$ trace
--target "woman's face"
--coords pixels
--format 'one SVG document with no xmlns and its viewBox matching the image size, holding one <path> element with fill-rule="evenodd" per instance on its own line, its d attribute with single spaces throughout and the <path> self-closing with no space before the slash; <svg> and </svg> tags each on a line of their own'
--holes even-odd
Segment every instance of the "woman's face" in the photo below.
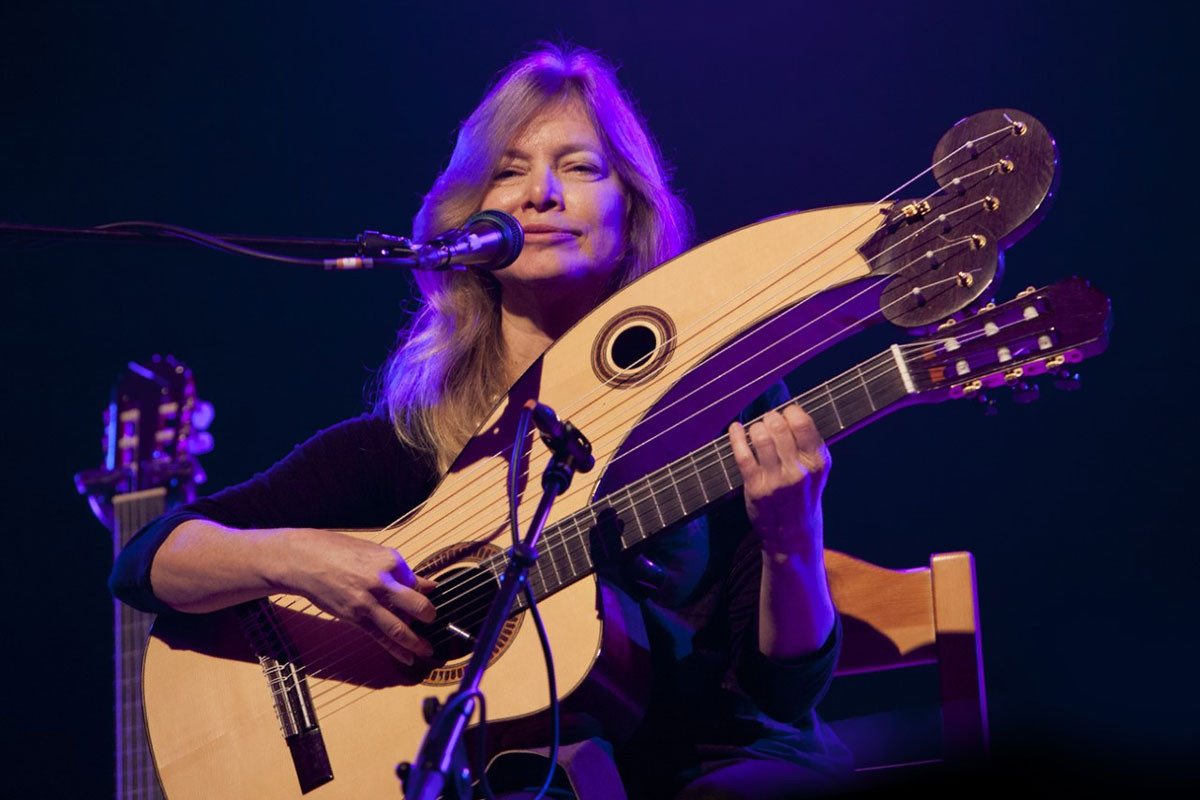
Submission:
<svg viewBox="0 0 1200 800">
<path fill-rule="evenodd" d="M 524 248 L 515 263 L 495 274 L 504 286 L 521 283 L 545 287 L 551 285 L 581 289 L 595 287 L 597 291 L 607 284 L 624 251 L 626 205 L 625 188 L 606 157 L 604 146 L 579 100 L 570 100 L 544 108 L 511 140 L 498 165 L 480 207 L 501 210 L 514 216 L 525 229 Z"/>
</svg>

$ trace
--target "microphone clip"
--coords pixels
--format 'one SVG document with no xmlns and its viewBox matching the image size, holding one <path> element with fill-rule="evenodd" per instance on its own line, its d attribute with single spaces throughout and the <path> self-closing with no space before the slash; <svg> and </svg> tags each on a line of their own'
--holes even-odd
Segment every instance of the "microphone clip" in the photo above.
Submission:
<svg viewBox="0 0 1200 800">
<path fill-rule="evenodd" d="M 595 461 L 589 440 L 574 426 L 569 422 L 560 421 L 554 411 L 547 406 L 531 399 L 526 402 L 525 407 L 530 409 L 534 423 L 537 427 L 543 441 L 551 450 L 557 460 L 562 462 L 570 471 L 587 472 L 593 468 Z"/>
</svg>

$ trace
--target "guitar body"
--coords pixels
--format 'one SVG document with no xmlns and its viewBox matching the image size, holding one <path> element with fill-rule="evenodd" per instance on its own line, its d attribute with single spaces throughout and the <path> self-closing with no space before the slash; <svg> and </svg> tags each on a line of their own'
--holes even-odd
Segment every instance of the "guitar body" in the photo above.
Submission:
<svg viewBox="0 0 1200 800">
<path fill-rule="evenodd" d="M 551 522 L 583 507 L 626 475 L 642 474 L 710 438 L 754 396 L 798 362 L 760 369 L 757 381 L 745 384 L 746 370 L 730 362 L 742 350 L 717 351 L 744 332 L 758 330 L 814 294 L 864 279 L 871 270 L 856 248 L 879 227 L 879 213 L 873 206 L 857 205 L 802 212 L 757 223 L 704 244 L 649 273 L 605 302 L 561 338 L 517 383 L 424 504 L 387 532 L 351 532 L 396 547 L 419 572 L 437 577 L 453 565 L 463 544 L 494 540 L 506 546 L 506 447 L 512 443 L 519 409 L 526 399 L 537 398 L 574 422 L 592 441 L 598 469 L 577 479 L 555 505 Z M 147 649 L 144 683 L 147 722 L 159 776 L 169 797 L 296 797 L 301 794 L 293 758 L 285 742 L 268 680 L 232 609 L 212 615 L 159 618 Z M 427 696 L 447 697 L 467 658 L 449 662 L 431 676 L 407 672 L 357 629 L 317 611 L 300 597 L 271 597 L 276 618 L 308 671 L 306 680 L 334 778 L 304 795 L 316 798 L 382 796 L 397 791 L 394 764 L 415 757 L 425 731 L 420 705 Z M 631 600 L 603 582 L 584 578 L 538 603 L 553 647 L 560 695 L 571 705 L 585 705 L 589 695 L 607 698 L 591 710 L 609 730 L 630 730 L 645 696 L 644 638 Z M 543 659 L 534 626 L 523 611 L 509 626 L 483 679 L 489 721 L 525 719 L 548 707 Z M 693 418 L 609 469 L 637 424 L 699 366 L 728 378 L 669 418 L 676 421 L 710 402 L 699 423 Z M 613 371 L 613 340 L 633 325 L 672 339 L 667 358 L 628 371 L 634 378 L 605 383 L 606 370 Z M 818 349 L 854 330 L 846 321 L 878 303 L 878 292 L 869 292 L 811 327 L 790 350 Z M 530 450 L 527 475 L 540 477 L 549 455 L 540 444 Z M 525 491 L 522 527 L 535 508 L 537 493 Z"/>
</svg>

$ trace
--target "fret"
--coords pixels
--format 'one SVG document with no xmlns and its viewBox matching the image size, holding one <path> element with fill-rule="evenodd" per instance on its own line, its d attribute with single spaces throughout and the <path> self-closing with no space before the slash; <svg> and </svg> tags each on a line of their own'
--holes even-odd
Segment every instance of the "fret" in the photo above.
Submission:
<svg viewBox="0 0 1200 800">
<path fill-rule="evenodd" d="M 577 554 L 572 557 L 572 577 L 579 577 L 588 573 L 593 567 L 589 546 L 589 531 L 595 523 L 595 517 L 588 509 L 584 509 L 563 522 L 564 527 L 569 523 L 569 530 L 564 528 L 561 535 L 569 554 L 573 551 Z M 583 563 L 577 566 L 574 562 L 575 557 Z"/>
<path fill-rule="evenodd" d="M 538 564 L 543 564 L 547 559 L 554 572 L 556 585 L 560 586 L 563 585 L 562 575 L 559 570 L 558 562 L 554 555 L 553 548 L 553 539 L 545 539 L 546 545 L 542 554 L 542 557 L 538 559 Z"/>
<path fill-rule="evenodd" d="M 543 597 L 558 589 L 558 587 L 548 590 L 548 585 L 543 578 L 542 571 L 540 568 L 540 563 L 537 563 L 527 571 L 527 580 L 531 590 L 535 597 Z M 499 574 L 503 573 L 502 567 Z M 501 577 L 497 574 L 497 578 Z"/>
<path fill-rule="evenodd" d="M 697 483 L 703 498 L 706 505 L 710 502 L 704 482 L 703 477 L 698 467 L 696 466 L 695 453 L 688 453 L 688 458 L 692 469 L 695 475 Z"/>
<path fill-rule="evenodd" d="M 825 391 L 829 399 L 829 407 L 832 411 L 836 420 L 837 424 L 839 430 L 844 430 L 846 426 L 843 422 L 841 416 L 838 412 L 837 401 L 833 395 L 831 389 L 830 384 L 826 383 L 824 386 Z"/>
<path fill-rule="evenodd" d="M 657 530 L 661 530 L 666 527 L 667 523 L 663 515 L 661 507 L 657 499 L 657 492 L 651 482 L 646 481 L 648 490 L 647 493 L 652 503 L 659 520 L 659 525 Z"/>
<path fill-rule="evenodd" d="M 729 472 L 725 456 L 727 451 L 732 455 L 732 450 L 724 445 L 727 444 L 723 439 L 717 447 L 717 460 L 721 467 L 726 484 L 728 490 L 732 491 L 736 486 L 741 484 L 740 474 L 739 472 L 738 483 L 735 484 Z"/>
<path fill-rule="evenodd" d="M 672 521 L 680 519 L 686 516 L 688 512 L 676 477 L 674 465 L 668 465 L 659 471 L 670 486 L 671 492 L 662 492 L 666 517 Z"/>
<path fill-rule="evenodd" d="M 639 514 L 637 505 L 632 499 L 631 487 L 638 484 L 634 483 L 622 490 L 625 496 L 624 509 L 615 509 L 624 525 L 621 535 L 622 541 L 627 547 L 645 539 L 648 534 L 646 527 L 642 522 Z M 627 537 L 630 533 L 634 536 L 631 543 Z M 625 511 L 631 512 L 633 519 L 629 518 Z"/>
<path fill-rule="evenodd" d="M 871 396 L 870 390 L 860 368 L 855 366 L 854 370 L 861 384 L 867 400 L 871 407 L 872 412 L 878 410 Z"/>
<path fill-rule="evenodd" d="M 726 437 L 721 437 L 632 483 L 552 526 L 545 534 L 545 557 L 551 559 L 550 567 L 542 568 L 540 559 L 528 578 L 535 597 L 542 598 L 593 570 L 590 532 L 603 516 L 614 514 L 621 524 L 621 547 L 630 547 L 662 529 L 671 526 L 742 486 L 741 474 L 730 462 L 735 460 Z M 860 423 L 907 395 L 901 354 L 895 348 L 874 357 L 790 401 L 808 409 L 823 437 L 830 439 Z M 499 567 L 492 567 L 497 577 L 503 570 L 502 559 L 496 558 Z M 516 610 L 524 610 L 525 604 L 518 599 Z"/>
<path fill-rule="evenodd" d="M 572 545 L 568 538 L 567 532 L 563 531 L 557 536 L 566 557 L 569 575 L 573 578 L 577 576 L 576 568 L 572 554 Z"/>
<path fill-rule="evenodd" d="M 707 502 L 709 498 L 718 499 L 724 496 L 728 491 L 725 487 L 727 476 L 719 455 L 719 441 L 715 446 L 711 444 L 696 451 L 699 455 L 702 464 L 699 474 L 701 485 Z"/>
</svg>

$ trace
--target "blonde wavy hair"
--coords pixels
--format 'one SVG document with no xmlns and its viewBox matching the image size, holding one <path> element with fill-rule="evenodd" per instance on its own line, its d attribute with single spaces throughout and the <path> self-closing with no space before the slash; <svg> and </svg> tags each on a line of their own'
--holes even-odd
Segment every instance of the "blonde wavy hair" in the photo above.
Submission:
<svg viewBox="0 0 1200 800">
<path fill-rule="evenodd" d="M 564 100 L 579 99 L 586 110 L 627 193 L 626 245 L 610 293 L 684 250 L 691 236 L 691 214 L 669 186 L 669 172 L 659 149 L 629 96 L 618 83 L 614 66 L 595 53 L 572 45 L 543 44 L 505 69 L 461 127 L 448 165 L 427 194 L 413 224 L 414 239 L 420 242 L 463 223 L 479 209 L 506 146 L 541 109 Z M 509 386 L 500 322 L 500 285 L 492 275 L 474 270 L 415 273 L 420 296 L 418 310 L 383 369 L 377 410 L 388 415 L 400 440 L 428 454 L 443 472 Z"/>
</svg>

